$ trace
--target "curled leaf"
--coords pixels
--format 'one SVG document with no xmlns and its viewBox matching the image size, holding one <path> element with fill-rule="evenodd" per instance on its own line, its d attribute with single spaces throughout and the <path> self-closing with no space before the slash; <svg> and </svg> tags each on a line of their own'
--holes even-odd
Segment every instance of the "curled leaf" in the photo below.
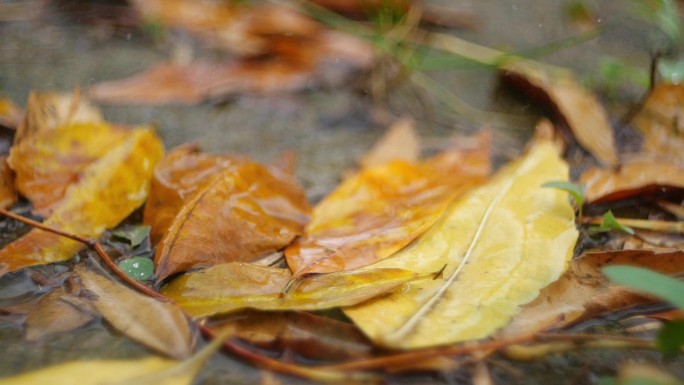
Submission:
<svg viewBox="0 0 684 385">
<path fill-rule="evenodd" d="M 500 171 L 486 184 L 468 192 L 454 202 L 439 222 L 409 247 L 389 258 L 374 264 L 374 268 L 404 268 L 419 272 L 443 268 L 442 278 L 411 282 L 406 289 L 345 309 L 345 313 L 376 343 L 401 348 L 418 348 L 486 337 L 507 323 L 522 305 L 534 299 L 542 288 L 557 279 L 565 269 L 577 237 L 574 221 L 574 212 L 564 192 L 540 187 L 547 180 L 562 178 L 567 180 L 568 168 L 550 142 L 537 142 L 528 154 Z"/>
<path fill-rule="evenodd" d="M 286 249 L 287 264 L 297 276 L 309 273 L 325 273 L 351 269 L 366 266 L 388 257 L 405 246 L 435 223 L 442 213 L 457 196 L 468 188 L 481 182 L 489 172 L 488 148 L 489 137 L 486 133 L 478 137 L 477 147 L 467 151 L 447 151 L 421 163 L 410 163 L 403 161 L 396 161 L 367 168 L 348 178 L 313 209 L 312 221 L 307 225 L 305 235 Z"/>
<path fill-rule="evenodd" d="M 84 287 L 95 296 L 92 303 L 97 310 L 113 327 L 132 339 L 162 354 L 178 359 L 189 357 L 192 351 L 192 338 L 187 319 L 179 308 L 172 303 L 164 302 L 148 297 L 86 269 L 82 267 L 77 267 L 76 271 Z"/>
<path fill-rule="evenodd" d="M 54 210 L 53 214 L 44 222 L 47 226 L 85 237 L 98 237 L 105 229 L 114 227 L 129 215 L 146 200 L 153 168 L 163 155 L 163 147 L 159 138 L 149 130 L 140 127 L 131 131 L 124 140 L 83 170 L 81 179 L 67 188 L 64 199 Z M 61 236 L 38 229 L 33 230 L 0 250 L 0 275 L 28 266 L 68 260 L 84 247 L 81 243 Z"/>
<path fill-rule="evenodd" d="M 644 137 L 643 150 L 661 157 L 668 159 L 672 162 L 684 165 L 684 156 L 681 149 L 684 148 L 684 84 L 670 85 L 664 83 L 656 86 L 632 122 L 641 132 Z"/>
<path fill-rule="evenodd" d="M 190 315 L 196 317 L 233 312 L 241 309 L 250 308 L 264 310 L 314 310 L 353 305 L 387 292 L 420 275 L 401 269 L 378 269 L 360 270 L 308 276 L 301 279 L 285 294 L 284 291 L 291 279 L 291 274 L 288 269 L 260 266 L 244 263 L 233 262 L 217 265 L 213 267 L 181 276 L 162 288 L 162 293 L 172 299 Z"/>
<path fill-rule="evenodd" d="M 614 137 L 607 114 L 597 99 L 577 82 L 572 74 L 567 71 L 554 70 L 528 61 L 518 60 L 513 60 L 502 65 L 501 69 L 505 80 L 514 86 L 528 92 L 530 96 L 543 102 L 551 108 L 572 132 L 578 143 L 603 164 L 607 166 L 617 166 L 618 160 Z"/>
<path fill-rule="evenodd" d="M 68 332 L 76 329 L 88 323 L 93 319 L 92 315 L 82 311 L 62 298 L 67 293 L 61 287 L 52 291 L 40 298 L 36 304 L 36 307 L 27 314 L 26 323 L 26 339 L 30 341 L 36 341 L 46 336 L 58 333 Z"/>
<path fill-rule="evenodd" d="M 173 220 L 156 247 L 155 261 L 158 282 L 175 273 L 198 267 L 207 267 L 230 261 L 249 261 L 272 253 L 284 247 L 302 232 L 307 221 L 310 208 L 303 190 L 289 177 L 280 177 L 259 164 L 246 161 L 238 164 L 231 163 L 226 167 L 213 165 L 209 167 L 221 169 L 216 175 L 198 174 L 198 170 L 179 174 L 194 176 L 199 182 L 197 191 L 192 194 L 170 191 L 171 196 L 170 203 L 177 203 L 180 193 L 188 198 L 182 199 L 182 206 L 173 206 L 166 210 L 156 205 L 165 218 L 154 220 L 154 212 L 146 212 L 146 219 L 150 218 L 148 223 L 168 223 L 169 213 L 176 211 Z M 151 199 L 164 196 L 162 192 L 153 191 Z"/>
</svg>

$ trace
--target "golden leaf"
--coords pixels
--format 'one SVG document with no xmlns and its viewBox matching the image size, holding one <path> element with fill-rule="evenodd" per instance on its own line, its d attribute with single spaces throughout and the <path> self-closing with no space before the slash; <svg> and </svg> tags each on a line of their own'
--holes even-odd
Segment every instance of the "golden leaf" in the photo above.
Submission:
<svg viewBox="0 0 684 385">
<path fill-rule="evenodd" d="M 565 269 L 578 234 L 574 224 L 574 212 L 564 191 L 540 187 L 545 181 L 568 179 L 568 168 L 550 142 L 540 142 L 535 144 L 525 156 L 500 171 L 490 182 L 463 195 L 445 213 L 441 220 L 409 247 L 371 267 L 376 268 L 401 268 L 423 273 L 443 269 L 443 279 L 425 280 L 408 283 L 408 288 L 345 310 L 346 314 L 376 343 L 399 348 L 418 348 L 486 337 L 507 323 L 523 304 L 532 301 L 543 287 L 556 280 Z"/>
</svg>

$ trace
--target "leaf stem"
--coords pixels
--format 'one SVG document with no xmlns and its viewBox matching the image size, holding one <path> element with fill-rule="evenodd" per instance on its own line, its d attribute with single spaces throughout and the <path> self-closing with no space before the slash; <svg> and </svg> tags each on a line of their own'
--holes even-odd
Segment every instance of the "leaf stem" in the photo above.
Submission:
<svg viewBox="0 0 684 385">
<path fill-rule="evenodd" d="M 655 231 L 676 234 L 684 234 L 684 222 L 639 219 L 625 218 L 615 218 L 619 223 L 623 225 L 638 229 Z M 577 220 L 584 224 L 596 224 L 600 225 L 603 221 L 603 217 L 585 217 Z"/>
</svg>

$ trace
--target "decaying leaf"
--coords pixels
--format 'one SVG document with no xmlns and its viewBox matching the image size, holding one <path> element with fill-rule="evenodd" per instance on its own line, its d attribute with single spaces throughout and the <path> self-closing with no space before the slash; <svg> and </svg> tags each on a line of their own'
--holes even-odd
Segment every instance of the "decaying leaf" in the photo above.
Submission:
<svg viewBox="0 0 684 385">
<path fill-rule="evenodd" d="M 422 163 L 410 163 L 403 161 L 396 161 L 367 168 L 348 178 L 334 191 L 315 207 L 311 221 L 307 226 L 305 235 L 286 249 L 287 264 L 297 276 L 309 273 L 322 273 L 353 269 L 374 263 L 395 253 L 433 225 L 452 200 L 468 188 L 482 182 L 489 172 L 489 135 L 485 133 L 478 137 L 478 145 L 474 149 L 446 151 Z M 442 266 L 433 269 L 438 271 Z"/>
<path fill-rule="evenodd" d="M 315 310 L 352 305 L 387 292 L 411 280 L 422 277 L 415 273 L 400 269 L 370 269 L 309 276 L 300 280 L 285 293 L 286 288 L 292 277 L 288 269 L 260 266 L 244 263 L 234 262 L 219 265 L 181 276 L 162 288 L 162 293 L 171 298 L 189 314 L 194 317 L 198 317 L 231 312 L 247 308 L 266 310 Z"/>
<path fill-rule="evenodd" d="M 607 114 L 597 99 L 577 82 L 572 74 L 566 71 L 552 71 L 547 67 L 540 66 L 528 61 L 514 60 L 501 66 L 505 80 L 514 86 L 528 92 L 530 96 L 549 106 L 570 129 L 579 144 L 583 147 L 605 166 L 617 166 L 618 160 L 613 133 Z"/>
<path fill-rule="evenodd" d="M 411 163 L 418 161 L 421 152 L 420 143 L 420 139 L 415 129 L 415 121 L 410 118 L 403 118 L 392 125 L 378 142 L 361 158 L 360 163 L 361 168 L 369 168 L 375 166 L 379 166 L 392 161 L 401 160 Z"/>
<path fill-rule="evenodd" d="M 375 264 L 372 268 L 401 268 L 422 272 L 443 269 L 442 278 L 410 282 L 407 288 L 344 310 L 346 314 L 376 343 L 399 348 L 415 348 L 446 344 L 488 336 L 507 324 L 520 306 L 533 300 L 541 289 L 558 278 L 565 269 L 578 234 L 574 224 L 574 212 L 564 192 L 541 187 L 547 180 L 568 180 L 568 168 L 550 142 L 537 142 L 524 157 L 501 170 L 486 184 L 468 192 L 456 200 L 437 223 L 410 246 L 391 257 Z"/>
<path fill-rule="evenodd" d="M 7 208 L 11 206 L 15 202 L 17 198 L 17 194 L 15 186 L 15 176 L 8 164 L 5 156 L 0 156 L 0 208 Z"/>
<path fill-rule="evenodd" d="M 151 130 L 139 128 L 131 131 L 124 140 L 83 170 L 81 179 L 67 188 L 64 199 L 44 223 L 48 226 L 86 237 L 97 237 L 106 229 L 116 226 L 146 200 L 153 169 L 163 154 L 163 147 L 159 138 Z M 81 243 L 61 236 L 38 229 L 33 229 L 27 234 L 0 250 L 0 275 L 31 265 L 50 263 L 67 260 L 84 247 Z"/>
<path fill-rule="evenodd" d="M 207 267 L 230 261 L 249 261 L 272 253 L 284 247 L 302 233 L 309 216 L 310 206 L 302 189 L 288 176 L 272 173 L 266 167 L 247 160 L 235 161 L 225 157 L 186 154 L 187 159 L 183 160 L 182 150 L 178 155 L 173 153 L 169 160 L 164 160 L 156 174 L 150 200 L 151 204 L 145 213 L 145 221 L 153 227 L 153 239 L 164 233 L 156 248 L 155 258 L 157 282 L 175 273 L 199 267 Z M 165 231 L 157 226 L 167 227 Z M 193 186 L 188 181 L 195 181 Z"/>
<path fill-rule="evenodd" d="M 113 127 L 105 123 L 73 123 L 50 129 L 42 129 L 31 134 L 31 139 L 18 142 L 12 147 L 8 162 L 16 174 L 16 184 L 18 191 L 33 203 L 33 211 L 42 216 L 49 216 L 65 197 L 67 189 L 84 177 L 86 168 L 92 164 L 110 149 L 125 142 L 128 134 L 126 130 Z"/>
<path fill-rule="evenodd" d="M 684 251 L 659 252 L 650 250 L 622 250 L 616 251 L 587 253 L 577 259 L 570 261 L 569 269 L 560 279 L 546 287 L 534 301 L 526 305 L 500 333 L 505 336 L 521 335 L 538 331 L 551 327 L 559 327 L 606 312 L 654 301 L 653 299 L 631 292 L 610 283 L 601 272 L 601 268 L 611 265 L 626 265 L 649 268 L 664 273 L 676 274 L 684 271 Z"/>
<path fill-rule="evenodd" d="M 21 143 L 25 139 L 37 134 L 46 132 L 71 123 L 88 123 L 92 124 L 103 123 L 104 120 L 99 110 L 80 96 L 80 92 L 78 90 L 72 93 L 61 93 L 32 91 L 29 95 L 26 111 L 23 118 L 16 131 L 14 142 L 15 145 Z"/>
<path fill-rule="evenodd" d="M 616 170 L 593 168 L 583 173 L 580 179 L 580 183 L 585 186 L 585 197 L 588 203 L 604 203 L 634 198 L 640 196 L 653 196 L 664 188 L 684 189 L 684 167 L 673 163 L 668 159 L 642 154 L 624 163 Z"/>
<path fill-rule="evenodd" d="M 229 333 L 231 337 L 238 338 L 258 347 L 273 350 L 288 350 L 309 358 L 321 360 L 357 359 L 369 356 L 372 350 L 372 346 L 365 336 L 352 324 L 304 312 L 264 312 L 249 310 L 231 315 L 220 319 L 210 325 L 213 330 L 218 330 Z"/>
<path fill-rule="evenodd" d="M 36 341 L 46 336 L 58 333 L 68 332 L 76 329 L 88 323 L 93 319 L 92 315 L 82 311 L 68 302 L 61 299 L 66 295 L 65 290 L 61 287 L 52 291 L 40 298 L 35 307 L 27 314 L 26 323 L 26 339 L 30 341 Z"/>
<path fill-rule="evenodd" d="M 95 308 L 113 327 L 132 339 L 139 342 L 152 349 L 167 356 L 177 359 L 187 358 L 192 352 L 193 341 L 187 318 L 178 307 L 171 303 L 163 302 L 146 296 L 82 267 L 78 266 L 76 271 L 85 289 L 96 296 L 93 302 Z"/>
<path fill-rule="evenodd" d="M 209 344 L 191 357 L 183 361 L 179 361 L 157 357 L 151 357 L 134 360 L 93 360 L 73 361 L 30 372 L 24 373 L 11 377 L 0 379 L 0 385 L 32 385 L 36 384 L 69 385 L 77 384 L 84 385 L 191 385 L 204 364 L 221 346 L 225 339 L 225 335 L 216 338 Z"/>
<path fill-rule="evenodd" d="M 684 129 L 684 84 L 675 85 L 662 83 L 655 87 L 639 112 L 633 119 L 633 124 L 640 130 L 644 137 L 643 150 L 668 159 L 672 162 L 684 165 Z"/>
<path fill-rule="evenodd" d="M 11 128 L 15 128 L 18 126 L 21 119 L 21 111 L 19 107 L 11 100 L 7 98 L 0 97 L 0 126 L 3 126 Z"/>
</svg>

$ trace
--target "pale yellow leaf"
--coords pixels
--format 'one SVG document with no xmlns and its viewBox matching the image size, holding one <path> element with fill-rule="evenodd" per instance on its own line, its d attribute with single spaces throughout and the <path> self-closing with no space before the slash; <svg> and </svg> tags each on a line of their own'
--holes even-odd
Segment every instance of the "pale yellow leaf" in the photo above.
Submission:
<svg viewBox="0 0 684 385">
<path fill-rule="evenodd" d="M 412 245 L 389 258 L 370 267 L 377 268 L 400 268 L 422 273 L 444 269 L 442 279 L 413 281 L 407 288 L 344 310 L 346 314 L 376 343 L 399 348 L 418 348 L 486 337 L 507 323 L 523 304 L 532 301 L 543 287 L 556 280 L 565 270 L 577 237 L 574 221 L 574 212 L 565 192 L 540 186 L 548 180 L 568 180 L 568 168 L 550 142 L 539 142 L 534 145 L 526 155 L 503 169 L 486 185 L 470 191 L 456 201 L 439 222 Z"/>
</svg>

